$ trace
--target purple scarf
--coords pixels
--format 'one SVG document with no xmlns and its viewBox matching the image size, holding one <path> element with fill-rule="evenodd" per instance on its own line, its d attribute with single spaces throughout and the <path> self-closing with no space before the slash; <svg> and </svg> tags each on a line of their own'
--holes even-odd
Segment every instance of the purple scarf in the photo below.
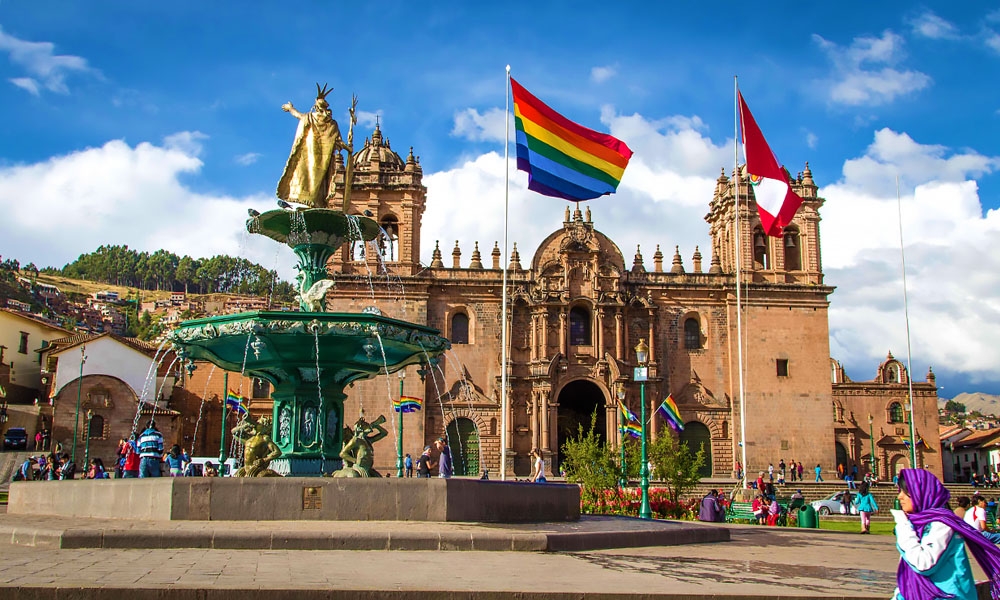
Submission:
<svg viewBox="0 0 1000 600">
<path fill-rule="evenodd" d="M 987 575 L 991 583 L 991 597 L 995 600 L 1000 600 L 1000 549 L 945 506 L 951 494 L 932 473 L 922 469 L 902 469 L 899 474 L 913 503 L 915 512 L 907 515 L 919 539 L 923 536 L 924 528 L 929 524 L 936 521 L 947 525 L 954 533 L 962 536 L 968 549 Z M 954 596 L 943 592 L 927 578 L 914 570 L 902 557 L 897 572 L 897 582 L 902 597 L 908 600 L 931 598 L 953 598 Z"/>
</svg>

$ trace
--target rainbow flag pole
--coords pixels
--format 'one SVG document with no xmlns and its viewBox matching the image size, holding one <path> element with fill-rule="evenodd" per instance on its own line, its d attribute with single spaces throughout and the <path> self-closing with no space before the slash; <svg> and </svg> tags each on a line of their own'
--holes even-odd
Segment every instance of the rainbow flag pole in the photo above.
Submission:
<svg viewBox="0 0 1000 600">
<path fill-rule="evenodd" d="M 660 415 L 667 423 L 670 427 L 679 432 L 684 429 L 684 422 L 680 415 L 678 408 L 671 395 L 668 395 L 661 405 L 657 408 L 656 413 Z"/>
</svg>

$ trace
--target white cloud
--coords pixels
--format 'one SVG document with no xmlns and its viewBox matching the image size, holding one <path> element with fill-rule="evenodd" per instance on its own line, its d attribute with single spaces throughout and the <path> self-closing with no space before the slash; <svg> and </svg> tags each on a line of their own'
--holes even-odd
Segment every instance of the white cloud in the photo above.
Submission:
<svg viewBox="0 0 1000 600">
<path fill-rule="evenodd" d="M 358 110 L 356 114 L 357 120 L 357 127 L 365 129 L 373 129 L 382 117 L 382 111 L 371 112 Z M 349 121 L 345 121 L 345 126 L 342 130 L 346 136 L 346 125 Z"/>
<path fill-rule="evenodd" d="M 198 131 L 183 131 L 164 137 L 164 147 L 171 150 L 176 150 L 194 157 L 200 156 L 203 150 L 202 141 L 208 139 L 208 136 Z"/>
<path fill-rule="evenodd" d="M 815 34 L 812 38 L 826 54 L 833 64 L 834 71 L 830 78 L 820 83 L 828 92 L 832 102 L 850 105 L 877 105 L 890 103 L 898 97 L 923 89 L 931 85 L 932 79 L 922 72 L 910 70 L 900 70 L 894 67 L 902 58 L 903 39 L 890 31 L 885 31 L 881 37 L 856 37 L 848 48 L 843 48 Z"/>
<path fill-rule="evenodd" d="M 617 65 L 610 65 L 606 66 L 596 66 L 591 69 L 591 80 L 596 83 L 602 83 L 617 75 Z"/>
<path fill-rule="evenodd" d="M 483 113 L 471 107 L 458 112 L 454 116 L 454 124 L 450 135 L 474 141 L 504 142 L 505 138 L 504 126 L 507 121 L 505 111 L 499 108 L 492 108 Z M 511 118 L 508 127 L 513 131 L 513 122 Z"/>
<path fill-rule="evenodd" d="M 259 153 L 253 152 L 244 154 L 234 157 L 234 162 L 242 166 L 248 166 L 254 164 L 262 155 Z"/>
<path fill-rule="evenodd" d="M 986 46 L 997 52 L 1000 52 L 1000 35 L 995 32 L 991 30 L 987 30 L 985 36 L 984 42 Z"/>
<path fill-rule="evenodd" d="M 818 137 L 815 133 L 811 132 L 806 132 L 806 142 L 807 146 L 811 149 L 815 149 L 818 144 Z"/>
<path fill-rule="evenodd" d="M 855 369 L 854 378 L 871 378 L 872 365 L 892 350 L 897 357 L 905 358 L 906 346 L 900 243 L 900 211 L 906 256 L 908 297 L 914 376 L 922 378 L 929 364 L 940 372 L 959 373 L 975 381 L 996 380 L 995 366 L 1000 359 L 1000 348 L 994 343 L 1000 332 L 1000 231 L 1000 213 L 991 209 L 984 216 L 974 177 L 997 170 L 1000 160 L 968 151 L 954 152 L 938 145 L 921 145 L 905 134 L 882 129 L 863 155 L 845 162 L 842 179 L 819 190 L 827 201 L 822 210 L 823 263 L 828 283 L 838 288 L 833 296 L 830 315 L 831 353 Z M 898 172 L 902 194 L 897 205 L 894 180 Z"/>
<path fill-rule="evenodd" d="M 908 22 L 916 35 L 932 39 L 941 39 L 954 40 L 960 37 L 959 31 L 955 25 L 931 12 L 927 11 L 913 18 L 908 20 Z"/>
<path fill-rule="evenodd" d="M 0 51 L 6 51 L 12 63 L 22 68 L 30 77 L 9 79 L 15 85 L 36 95 L 41 87 L 56 93 L 67 94 L 69 90 L 65 82 L 67 75 L 74 72 L 87 73 L 100 77 L 100 73 L 88 66 L 86 59 L 78 56 L 54 54 L 55 45 L 50 42 L 33 42 L 22 40 L 6 33 L 0 27 Z"/>
<path fill-rule="evenodd" d="M 180 182 L 182 176 L 199 172 L 203 162 L 179 145 L 141 143 L 133 147 L 117 139 L 96 148 L 85 149 L 37 163 L 0 168 L 0 205 L 5 206 L 5 218 L 0 220 L 0 236 L 4 247 L 24 251 L 24 262 L 61 267 L 82 253 L 95 251 L 101 244 L 126 244 L 138 250 L 154 251 L 160 247 L 184 256 L 205 257 L 222 253 L 249 258 L 268 268 L 279 268 L 281 276 L 291 281 L 293 258 L 288 250 L 277 252 L 273 241 L 246 233 L 244 227 L 248 208 L 270 207 L 274 200 L 263 194 L 241 198 L 200 194 Z M 175 140 L 191 139 L 184 132 L 168 138 Z M 24 190 L 32 190 L 30 203 L 25 201 Z"/>
</svg>

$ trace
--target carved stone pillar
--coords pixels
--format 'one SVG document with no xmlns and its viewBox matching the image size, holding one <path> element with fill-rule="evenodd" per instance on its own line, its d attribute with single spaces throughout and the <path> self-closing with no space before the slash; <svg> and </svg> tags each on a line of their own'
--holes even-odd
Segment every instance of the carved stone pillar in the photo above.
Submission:
<svg viewBox="0 0 1000 600">
<path fill-rule="evenodd" d="M 541 315 L 541 346 L 540 357 L 543 361 L 549 359 L 548 350 L 549 312 L 547 307 L 542 309 L 544 311 Z"/>
<path fill-rule="evenodd" d="M 564 306 L 560 310 L 559 316 L 560 322 L 560 351 L 564 357 L 568 357 L 569 342 L 568 337 L 568 308 Z"/>
<path fill-rule="evenodd" d="M 648 310 L 648 333 L 649 359 L 650 363 L 657 363 L 656 355 L 656 328 L 655 317 L 656 313 L 655 308 L 650 307 Z"/>
<path fill-rule="evenodd" d="M 540 448 L 541 424 L 541 391 L 531 391 L 529 427 L 531 431 L 531 442 L 532 448 Z"/>
<path fill-rule="evenodd" d="M 617 360 L 622 361 L 624 352 L 623 327 L 623 317 L 620 307 L 615 314 L 615 333 L 616 355 Z"/>
<path fill-rule="evenodd" d="M 604 312 L 603 308 L 599 308 L 595 313 L 595 330 L 594 334 L 595 356 L 600 361 L 603 357 L 603 328 Z"/>
<path fill-rule="evenodd" d="M 546 390 L 539 391 L 539 403 L 540 429 L 540 441 L 536 447 L 540 447 L 542 451 L 550 451 L 551 448 L 549 430 L 549 397 L 551 392 Z"/>
<path fill-rule="evenodd" d="M 533 313 L 530 320 L 530 349 L 529 360 L 533 362 L 533 361 L 537 360 L 538 352 L 537 344 L 538 338 L 537 332 L 539 318 L 537 314 Z"/>
<path fill-rule="evenodd" d="M 547 421 L 545 426 L 547 443 L 549 450 L 554 452 L 558 451 L 558 445 L 557 432 L 556 428 L 549 427 L 549 423 L 557 423 L 559 402 L 552 402 L 550 395 L 552 392 L 546 392 L 546 398 L 548 409 L 546 412 L 547 416 Z"/>
</svg>

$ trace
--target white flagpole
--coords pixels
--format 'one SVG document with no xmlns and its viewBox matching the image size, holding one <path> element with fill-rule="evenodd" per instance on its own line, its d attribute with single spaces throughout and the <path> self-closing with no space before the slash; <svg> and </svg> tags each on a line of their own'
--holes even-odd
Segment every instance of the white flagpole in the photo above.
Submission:
<svg viewBox="0 0 1000 600">
<path fill-rule="evenodd" d="M 501 314 L 502 322 L 501 343 L 502 347 L 501 358 L 501 401 L 500 480 L 506 480 L 507 430 L 508 406 L 507 387 L 507 302 L 508 298 L 507 281 L 507 263 L 509 187 L 509 118 L 510 114 L 509 101 L 511 92 L 510 87 L 510 65 L 506 65 L 505 105 L 505 132 L 504 163 L 505 171 L 504 175 L 505 185 L 503 254 L 501 259 L 503 270 L 502 310 Z"/>
<path fill-rule="evenodd" d="M 739 170 L 739 105 L 738 78 L 734 75 L 734 99 L 735 109 L 734 132 L 734 154 L 735 170 L 733 178 L 735 193 L 736 283 L 737 325 L 738 379 L 740 414 L 740 442 L 743 471 L 743 488 L 747 487 L 749 469 L 746 456 L 746 408 L 744 382 L 743 361 L 742 319 L 741 312 L 741 253 L 742 239 L 740 235 L 740 193 Z"/>
<path fill-rule="evenodd" d="M 897 174 L 896 179 L 897 205 L 899 229 L 903 286 L 904 314 L 907 345 L 907 377 L 909 398 L 910 444 L 911 462 L 910 467 L 916 469 L 916 450 L 915 427 L 912 384 L 911 351 L 911 345 L 910 330 L 908 314 L 907 289 L 904 246 L 903 241 L 902 214 L 899 187 L 899 178 Z"/>
</svg>

